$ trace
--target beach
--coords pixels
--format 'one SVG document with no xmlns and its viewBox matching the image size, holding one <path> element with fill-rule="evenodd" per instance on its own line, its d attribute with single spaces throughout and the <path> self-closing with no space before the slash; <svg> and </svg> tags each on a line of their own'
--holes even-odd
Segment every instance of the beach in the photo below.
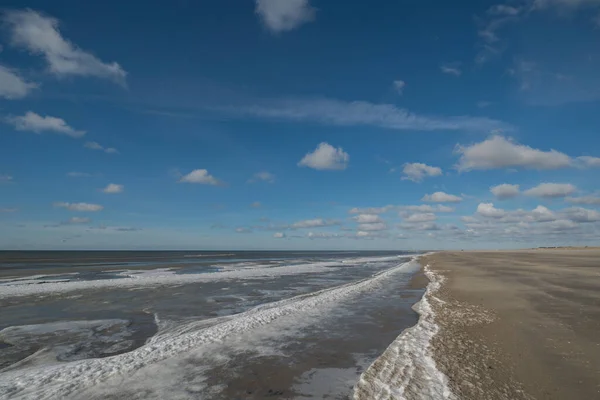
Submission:
<svg viewBox="0 0 600 400">
<path fill-rule="evenodd" d="M 443 284 L 430 302 L 435 313 L 439 331 L 431 343 L 434 358 L 438 369 L 447 376 L 452 396 L 461 399 L 600 399 L 600 249 L 564 248 L 509 251 L 440 252 L 420 258 L 423 265 L 443 280 Z"/>
</svg>

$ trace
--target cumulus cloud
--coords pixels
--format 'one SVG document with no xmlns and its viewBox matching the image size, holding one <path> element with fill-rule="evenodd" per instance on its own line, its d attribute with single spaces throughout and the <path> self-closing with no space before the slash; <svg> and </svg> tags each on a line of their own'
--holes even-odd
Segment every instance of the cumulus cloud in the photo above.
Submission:
<svg viewBox="0 0 600 400">
<path fill-rule="evenodd" d="M 594 196 L 582 196 L 580 197 L 567 197 L 566 200 L 567 201 L 574 204 L 597 205 L 600 205 L 600 197 Z"/>
<path fill-rule="evenodd" d="M 582 223 L 595 222 L 600 221 L 600 212 L 579 207 L 569 208 L 564 210 L 563 212 L 568 219 L 575 222 Z"/>
<path fill-rule="evenodd" d="M 11 100 L 16 99 L 20 99 L 26 96 L 34 89 L 38 87 L 37 84 L 27 81 L 23 78 L 14 70 L 0 64 L 0 98 Z"/>
<path fill-rule="evenodd" d="M 375 223 L 367 223 L 359 224 L 358 229 L 361 231 L 378 231 L 387 230 L 388 228 L 386 224 L 382 222 L 379 222 Z"/>
<path fill-rule="evenodd" d="M 91 141 L 84 144 L 84 147 L 89 149 L 102 151 L 108 154 L 116 154 L 118 153 L 117 149 L 111 147 L 107 148 L 106 148 L 98 143 L 98 142 Z"/>
<path fill-rule="evenodd" d="M 462 201 L 462 197 L 445 193 L 446 192 L 434 192 L 436 193 L 424 195 L 421 201 L 430 202 L 435 202 L 439 203 L 446 202 L 454 203 Z"/>
<path fill-rule="evenodd" d="M 296 229 L 308 228 L 323 227 L 332 226 L 336 225 L 340 225 L 340 222 L 336 220 L 326 220 L 321 218 L 317 218 L 319 219 L 304 220 L 293 223 L 289 228 Z"/>
<path fill-rule="evenodd" d="M 519 194 L 520 189 L 519 185 L 505 184 L 499 184 L 501 185 L 494 186 L 490 188 L 490 192 L 499 199 L 502 200 L 515 197 Z"/>
<path fill-rule="evenodd" d="M 440 176 L 442 172 L 441 168 L 437 167 L 430 166 L 422 163 L 406 163 L 403 167 L 403 175 L 402 180 L 410 180 L 416 182 L 421 182 L 425 177 L 429 177 Z"/>
<path fill-rule="evenodd" d="M 298 166 L 303 166 L 319 170 L 342 170 L 346 169 L 349 161 L 349 156 L 341 147 L 336 148 L 324 142 L 319 144 L 314 152 L 307 153 L 298 164 Z"/>
<path fill-rule="evenodd" d="M 312 239 L 327 239 L 340 238 L 344 236 L 337 233 L 325 232 L 308 232 L 306 235 L 307 238 Z"/>
<path fill-rule="evenodd" d="M 513 130 L 512 126 L 503 122 L 483 117 L 459 116 L 437 116 L 419 115 L 391 104 L 378 104 L 362 101 L 347 102 L 329 99 L 278 99 L 247 106 L 218 108 L 216 109 L 236 115 L 285 120 L 318 122 L 326 125 L 343 126 L 372 126 L 396 130 L 425 131 L 463 131 L 488 132 L 496 129 Z"/>
<path fill-rule="evenodd" d="M 458 145 L 455 150 L 461 156 L 457 165 L 458 171 L 483 170 L 520 167 L 522 168 L 543 170 L 546 169 L 556 169 L 571 166 L 571 158 L 565 154 L 555 150 L 545 151 L 532 148 L 528 146 L 515 143 L 511 138 L 507 138 L 500 135 L 495 135 L 482 142 L 467 146 Z"/>
<path fill-rule="evenodd" d="M 495 218 L 500 218 L 505 217 L 506 213 L 503 209 L 499 209 L 495 208 L 493 203 L 480 203 L 477 208 L 476 213 L 484 217 Z"/>
<path fill-rule="evenodd" d="M 202 184 L 213 185 L 220 185 L 221 182 L 213 176 L 209 174 L 206 169 L 196 169 L 185 175 L 180 178 L 179 182 L 184 183 Z"/>
<path fill-rule="evenodd" d="M 393 82 L 393 87 L 396 92 L 400 95 L 404 94 L 403 93 L 404 87 L 405 89 L 406 83 L 402 80 L 396 80 L 394 81 Z"/>
<path fill-rule="evenodd" d="M 574 185 L 570 184 L 548 183 L 543 183 L 539 185 L 524 192 L 525 195 L 530 196 L 540 197 L 547 198 L 556 198 L 565 197 L 570 195 L 574 193 L 577 189 Z"/>
<path fill-rule="evenodd" d="M 308 0 L 256 0 L 256 6 L 255 11 L 259 16 L 267 29 L 274 33 L 279 33 L 293 30 L 306 23 L 314 20 L 316 11 L 310 4 Z"/>
<path fill-rule="evenodd" d="M 82 50 L 62 36 L 59 30 L 59 20 L 29 9 L 23 10 L 12 10 L 4 12 L 2 19 L 10 31 L 11 45 L 25 49 L 34 54 L 44 56 L 51 73 L 59 77 L 71 75 L 84 76 L 92 76 L 109 79 L 121 84 L 125 83 L 126 72 L 117 62 L 104 63 L 93 55 Z"/>
<path fill-rule="evenodd" d="M 386 205 L 388 206 L 380 207 L 374 207 L 362 208 L 356 207 L 349 210 L 350 215 L 351 214 L 382 214 L 390 211 L 395 207 L 391 205 Z"/>
<path fill-rule="evenodd" d="M 83 137 L 86 131 L 76 130 L 69 126 L 63 119 L 50 116 L 41 116 L 29 110 L 24 116 L 10 116 L 6 118 L 7 122 L 14 126 L 16 130 L 23 131 L 31 131 L 38 134 L 47 131 L 65 135 L 76 138 Z"/>
<path fill-rule="evenodd" d="M 271 173 L 266 171 L 256 173 L 246 182 L 251 183 L 261 182 L 274 183 L 275 181 L 275 175 Z"/>
<path fill-rule="evenodd" d="M 105 193 L 109 194 L 113 194 L 122 193 L 124 189 L 124 185 L 109 183 L 102 191 Z"/>
<path fill-rule="evenodd" d="M 415 213 L 417 214 L 412 214 L 405 217 L 404 221 L 408 223 L 418 223 L 435 221 L 437 218 L 435 214 L 433 213 Z"/>
<path fill-rule="evenodd" d="M 454 208 L 440 204 L 434 206 L 427 204 L 420 205 L 415 205 L 401 206 L 402 210 L 400 216 L 406 216 L 413 212 L 418 213 L 425 213 L 444 212 L 442 213 L 454 212 L 455 210 Z"/>
<path fill-rule="evenodd" d="M 286 234 L 282 232 L 277 232 L 275 233 L 274 233 L 273 237 L 276 238 L 286 238 Z"/>
<path fill-rule="evenodd" d="M 104 207 L 102 205 L 86 203 L 55 202 L 53 205 L 58 208 L 63 208 L 67 209 L 71 211 L 86 212 L 97 212 L 103 210 Z"/>
<path fill-rule="evenodd" d="M 382 222 L 382 220 L 379 215 L 375 214 L 360 214 L 352 218 L 359 224 L 368 223 L 375 223 Z"/>
<path fill-rule="evenodd" d="M 459 77 L 462 73 L 461 69 L 460 68 L 460 63 L 449 63 L 451 64 L 447 64 L 440 66 L 440 70 L 445 74 L 452 75 L 456 77 Z"/>
</svg>

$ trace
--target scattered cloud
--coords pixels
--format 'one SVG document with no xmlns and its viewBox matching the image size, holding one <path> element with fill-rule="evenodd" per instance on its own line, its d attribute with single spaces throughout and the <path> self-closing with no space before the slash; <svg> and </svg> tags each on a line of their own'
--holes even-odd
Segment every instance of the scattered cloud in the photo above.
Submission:
<svg viewBox="0 0 600 400">
<path fill-rule="evenodd" d="M 582 223 L 595 222 L 600 221 L 600 212 L 579 207 L 570 208 L 563 210 L 564 214 L 568 217 L 568 219 L 575 222 Z"/>
<path fill-rule="evenodd" d="M 322 141 L 317 147 L 315 151 L 311 153 L 307 153 L 298 164 L 298 166 L 303 166 L 319 170 L 342 170 L 346 169 L 349 161 L 349 156 L 341 147 L 336 148 Z"/>
<path fill-rule="evenodd" d="M 258 14 L 266 28 L 273 33 L 279 33 L 293 30 L 306 23 L 315 20 L 316 10 L 310 5 L 309 0 L 288 0 L 284 1 L 278 0 L 256 0 L 256 5 L 255 12 Z"/>
<path fill-rule="evenodd" d="M 67 224 L 83 224 L 90 223 L 91 221 L 91 219 L 86 217 L 73 217 L 71 218 L 64 223 Z"/>
<path fill-rule="evenodd" d="M 545 151 L 540 150 L 516 143 L 511 138 L 507 138 L 500 135 L 495 135 L 481 142 L 468 146 L 456 145 L 455 152 L 461 155 L 458 163 L 456 167 L 460 171 L 483 170 L 520 167 L 524 168 L 541 170 L 546 169 L 556 169 L 571 166 L 571 158 L 565 154 L 555 150 Z"/>
<path fill-rule="evenodd" d="M 594 196 L 583 196 L 579 197 L 567 197 L 565 201 L 575 204 L 596 205 L 600 205 L 600 197 Z"/>
<path fill-rule="evenodd" d="M 105 193 L 109 194 L 113 194 L 122 193 L 124 190 L 124 186 L 119 184 L 109 183 L 102 191 Z"/>
<path fill-rule="evenodd" d="M 32 10 L 26 9 L 24 10 L 11 10 L 4 12 L 3 21 L 10 31 L 11 45 L 26 49 L 32 54 L 41 55 L 45 58 L 51 73 L 59 77 L 71 75 L 82 76 L 93 76 L 112 80 L 123 85 L 127 74 L 117 62 L 105 63 L 100 60 L 90 53 L 84 51 L 62 36 L 59 30 L 59 20 Z"/>
<path fill-rule="evenodd" d="M 29 110 L 24 116 L 10 116 L 6 118 L 7 122 L 15 127 L 16 130 L 23 131 L 31 131 L 39 134 L 45 131 L 48 131 L 66 135 L 74 138 L 78 138 L 84 136 L 86 132 L 81 130 L 76 130 L 69 126 L 63 119 L 50 116 L 45 116 L 43 117 Z"/>
<path fill-rule="evenodd" d="M 358 208 L 356 207 L 349 210 L 350 215 L 351 214 L 382 214 L 390 211 L 394 209 L 394 206 L 390 205 L 386 205 L 388 206 L 380 207 Z"/>
<path fill-rule="evenodd" d="M 319 219 L 304 220 L 293 223 L 289 228 L 296 229 L 309 228 L 324 227 L 340 225 L 340 221 L 327 219 L 329 220 L 318 218 Z"/>
<path fill-rule="evenodd" d="M 341 238 L 345 236 L 337 233 L 325 232 L 308 232 L 306 235 L 307 238 L 312 239 L 328 239 Z"/>
<path fill-rule="evenodd" d="M 250 206 L 253 208 L 259 208 L 263 205 L 259 202 L 253 202 Z"/>
<path fill-rule="evenodd" d="M 58 208 L 63 208 L 67 209 L 71 211 L 88 212 L 97 212 L 103 210 L 104 207 L 102 205 L 86 203 L 77 203 L 59 202 L 55 202 L 53 205 Z"/>
<path fill-rule="evenodd" d="M 92 177 L 93 175 L 88 173 L 82 172 L 73 171 L 68 173 L 67 174 L 68 177 L 77 178 L 83 178 Z"/>
<path fill-rule="evenodd" d="M 273 237 L 276 238 L 286 238 L 286 234 L 282 232 L 277 232 L 273 234 Z"/>
<path fill-rule="evenodd" d="M 378 214 L 360 214 L 351 218 L 360 224 L 369 223 L 375 223 L 384 222 Z"/>
<path fill-rule="evenodd" d="M 415 214 L 411 214 L 406 217 L 405 217 L 404 221 L 408 223 L 418 223 L 434 221 L 437 219 L 436 215 L 433 213 L 417 213 Z"/>
<path fill-rule="evenodd" d="M 426 177 L 433 177 L 442 175 L 442 168 L 430 166 L 422 163 L 406 163 L 403 167 L 403 175 L 402 180 L 410 180 L 414 182 L 420 182 Z"/>
<path fill-rule="evenodd" d="M 460 68 L 460 63 L 456 62 L 452 63 L 446 64 L 440 66 L 440 70 L 445 74 L 452 75 L 456 77 L 459 77 L 462 73 L 461 69 Z"/>
<path fill-rule="evenodd" d="M 574 185 L 570 184 L 548 183 L 543 183 L 539 185 L 524 192 L 525 195 L 530 196 L 540 197 L 547 198 L 556 198 L 565 197 L 570 195 L 577 191 L 577 189 Z"/>
<path fill-rule="evenodd" d="M 275 181 L 275 175 L 271 173 L 266 171 L 256 173 L 246 182 L 251 183 L 261 182 L 274 183 Z"/>
<path fill-rule="evenodd" d="M 277 99 L 248 106 L 216 108 L 216 110 L 227 112 L 233 115 L 283 120 L 316 122 L 327 125 L 340 126 L 372 126 L 394 130 L 427 131 L 463 131 L 488 132 L 495 129 L 512 130 L 513 126 L 500 121 L 484 117 L 458 116 L 437 116 L 419 115 L 391 104 L 378 104 L 362 101 L 347 102 L 329 99 Z"/>
<path fill-rule="evenodd" d="M 206 169 L 196 169 L 189 173 L 190 174 L 185 175 L 180 178 L 179 182 L 184 183 L 204 184 L 211 185 L 218 185 L 223 184 L 218 180 L 214 176 L 210 175 Z"/>
<path fill-rule="evenodd" d="M 441 212 L 446 213 L 453 212 L 456 210 L 452 207 L 447 206 L 440 204 L 434 206 L 427 204 L 421 205 L 413 205 L 403 206 L 399 207 L 404 211 L 401 211 L 400 215 L 405 217 L 411 213 L 430 213 Z"/>
<path fill-rule="evenodd" d="M 243 227 L 239 227 L 235 229 L 236 234 L 237 233 L 253 233 L 251 232 L 253 231 L 248 228 Z"/>
<path fill-rule="evenodd" d="M 453 203 L 460 202 L 462 201 L 462 197 L 457 196 L 445 193 L 446 192 L 436 192 L 430 195 L 428 194 L 424 196 L 421 200 L 421 201 L 430 202 L 437 202 L 439 203 L 444 202 L 448 202 Z"/>
<path fill-rule="evenodd" d="M 393 82 L 393 87 L 396 92 L 400 95 L 404 94 L 403 93 L 404 87 L 405 89 L 406 83 L 402 80 L 396 80 L 394 81 Z"/>
<path fill-rule="evenodd" d="M 600 167 L 600 157 L 580 156 L 581 157 L 577 157 L 577 161 L 581 163 L 585 167 Z"/>
<path fill-rule="evenodd" d="M 24 79 L 13 69 L 0 65 L 0 98 L 11 100 L 16 99 L 20 99 L 26 96 L 34 89 L 38 87 L 37 83 L 28 82 Z"/>
<path fill-rule="evenodd" d="M 493 203 L 480 203 L 477 208 L 476 213 L 484 217 L 493 218 L 501 218 L 505 216 L 506 212 L 502 209 L 495 208 Z"/>
<path fill-rule="evenodd" d="M 84 147 L 89 149 L 102 151 L 108 154 L 117 154 L 118 150 L 112 147 L 106 148 L 98 143 L 98 142 L 91 141 L 84 144 Z"/>
<path fill-rule="evenodd" d="M 376 223 L 367 223 L 359 224 L 358 228 L 360 232 L 361 231 L 380 231 L 387 230 L 388 228 L 386 224 L 382 222 L 378 222 Z"/>
<path fill-rule="evenodd" d="M 490 188 L 490 192 L 500 200 L 508 199 L 515 197 L 519 194 L 520 190 L 519 185 L 505 184 L 499 184 L 501 185 L 494 186 Z"/>
</svg>

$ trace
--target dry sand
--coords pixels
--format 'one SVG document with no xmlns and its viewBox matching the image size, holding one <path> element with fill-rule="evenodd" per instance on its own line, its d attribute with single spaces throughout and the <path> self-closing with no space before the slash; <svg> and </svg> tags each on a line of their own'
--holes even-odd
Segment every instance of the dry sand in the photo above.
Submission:
<svg viewBox="0 0 600 400">
<path fill-rule="evenodd" d="M 453 392 L 462 399 L 600 399 L 600 249 L 545 249 L 539 250 L 481 252 L 444 252 L 425 257 L 422 262 L 447 279 L 437 296 L 440 300 L 432 303 L 439 316 L 440 332 L 434 339 L 433 345 L 437 366 L 448 376 Z"/>
</svg>

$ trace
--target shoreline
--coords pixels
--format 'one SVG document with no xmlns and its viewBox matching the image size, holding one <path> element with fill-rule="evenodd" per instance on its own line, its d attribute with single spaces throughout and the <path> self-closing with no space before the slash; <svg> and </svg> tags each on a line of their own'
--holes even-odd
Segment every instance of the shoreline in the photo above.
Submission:
<svg viewBox="0 0 600 400">
<path fill-rule="evenodd" d="M 424 256 L 420 261 L 445 278 L 445 282 L 436 295 L 442 302 L 432 302 L 440 329 L 432 340 L 433 355 L 437 367 L 448 377 L 451 390 L 459 399 L 547 399 L 600 398 L 600 269 L 600 252 L 596 249 L 562 249 L 558 248 L 510 251 L 440 252 Z"/>
</svg>

